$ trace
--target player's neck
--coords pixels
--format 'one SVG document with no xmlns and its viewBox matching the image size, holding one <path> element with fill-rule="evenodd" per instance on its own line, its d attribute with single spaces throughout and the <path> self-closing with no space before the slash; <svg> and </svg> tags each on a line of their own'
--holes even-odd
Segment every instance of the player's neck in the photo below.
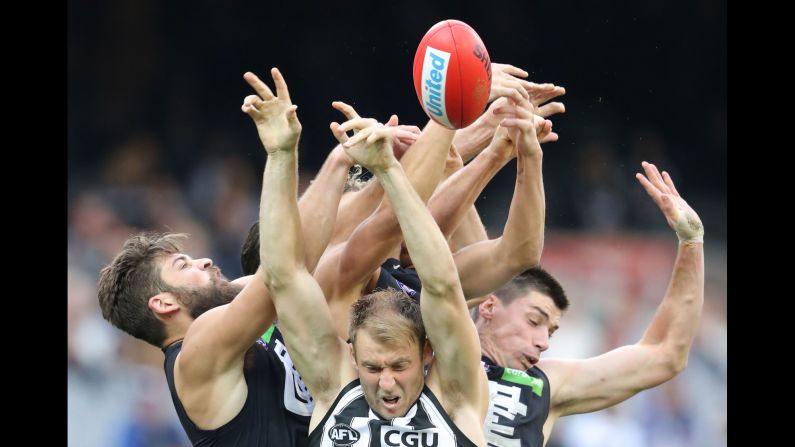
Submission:
<svg viewBox="0 0 795 447">
<path fill-rule="evenodd" d="M 184 339 L 181 337 L 179 338 L 171 338 L 166 340 L 163 345 L 162 349 L 164 349 L 164 350 L 169 348 L 176 343 L 181 341 Z"/>
</svg>

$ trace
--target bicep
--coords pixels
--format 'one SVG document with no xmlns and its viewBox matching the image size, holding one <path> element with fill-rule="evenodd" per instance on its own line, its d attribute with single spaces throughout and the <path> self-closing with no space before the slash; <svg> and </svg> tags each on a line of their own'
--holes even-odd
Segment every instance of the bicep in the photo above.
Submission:
<svg viewBox="0 0 795 447">
<path fill-rule="evenodd" d="M 465 396 L 469 402 L 477 402 L 482 395 L 483 389 L 472 385 L 481 383 L 484 376 L 480 361 L 481 348 L 476 329 L 460 292 L 457 300 L 443 299 L 434 299 L 427 289 L 423 288 L 420 301 L 422 309 L 422 316 L 427 335 L 433 347 L 435 368 L 440 380 L 446 384 L 445 389 Z"/>
<path fill-rule="evenodd" d="M 279 316 L 279 327 L 297 370 L 312 393 L 324 394 L 328 392 L 336 392 L 345 372 L 347 351 L 345 343 L 338 337 L 331 320 L 331 316 L 322 291 L 316 281 L 305 270 L 298 273 L 294 278 L 279 289 L 276 293 Z"/>
<path fill-rule="evenodd" d="M 196 319 L 189 328 L 185 336 L 181 353 L 181 363 L 191 363 L 191 370 L 199 376 L 219 374 L 232 367 L 240 361 L 246 351 L 267 329 L 275 319 L 276 313 L 268 291 L 260 274 L 253 276 L 249 282 L 237 296 L 230 303 L 209 310 Z"/>
</svg>

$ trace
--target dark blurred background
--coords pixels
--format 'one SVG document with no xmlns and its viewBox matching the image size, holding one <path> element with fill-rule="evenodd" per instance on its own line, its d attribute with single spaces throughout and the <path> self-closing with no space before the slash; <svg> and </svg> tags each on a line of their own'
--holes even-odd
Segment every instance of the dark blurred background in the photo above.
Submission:
<svg viewBox="0 0 795 447">
<path fill-rule="evenodd" d="M 116 1 L 70 0 L 68 18 L 69 376 L 69 444 L 77 446 L 122 445 L 184 445 L 184 435 L 173 427 L 173 414 L 162 377 L 162 353 L 110 328 L 98 315 L 95 286 L 99 269 L 112 258 L 128 235 L 144 228 L 190 232 L 189 254 L 211 256 L 230 278 L 239 276 L 238 248 L 256 215 L 264 154 L 252 122 L 239 110 L 243 97 L 251 93 L 241 74 L 251 70 L 271 84 L 268 69 L 277 65 L 286 78 L 303 127 L 300 150 L 301 184 L 306 185 L 335 143 L 327 124 L 343 117 L 329 106 L 334 99 L 349 102 L 363 115 L 385 120 L 395 112 L 403 123 L 423 126 L 427 120 L 415 96 L 411 77 L 414 52 L 425 31 L 441 19 L 463 19 L 480 34 L 493 60 L 527 69 L 533 82 L 551 82 L 566 87 L 566 113 L 552 117 L 560 142 L 545 144 L 544 173 L 547 207 L 547 243 L 542 263 L 563 279 L 575 304 L 566 330 L 579 337 L 592 331 L 605 342 L 588 350 L 560 335 L 561 355 L 591 355 L 638 338 L 665 289 L 676 244 L 662 217 L 633 177 L 645 159 L 670 172 L 681 194 L 699 213 L 706 227 L 708 278 L 704 325 L 710 333 L 690 355 L 704 357 L 703 375 L 697 360 L 676 380 L 603 414 L 565 418 L 548 446 L 598 446 L 599 417 L 616 426 L 623 420 L 645 445 L 725 445 L 725 364 L 727 140 L 726 111 L 726 3 L 717 0 L 629 2 L 344 2 L 253 2 L 120 0 Z M 512 163 L 490 185 L 476 202 L 491 236 L 500 234 L 513 189 L 515 170 Z M 681 397 L 711 381 L 719 398 L 706 409 Z M 566 247 L 574 241 L 596 253 L 587 265 L 569 258 Z M 653 278 L 616 266 L 617 257 L 628 266 L 647 258 Z M 615 293 L 633 305 L 634 314 L 615 304 Z M 630 318 L 637 325 L 609 326 L 617 317 Z M 597 428 L 570 428 L 593 416 Z M 668 407 L 673 428 L 658 428 Z M 631 253 L 621 249 L 636 243 L 647 248 Z M 164 415 L 155 419 L 147 408 L 160 408 Z M 588 432 L 587 441 L 567 434 Z"/>
</svg>

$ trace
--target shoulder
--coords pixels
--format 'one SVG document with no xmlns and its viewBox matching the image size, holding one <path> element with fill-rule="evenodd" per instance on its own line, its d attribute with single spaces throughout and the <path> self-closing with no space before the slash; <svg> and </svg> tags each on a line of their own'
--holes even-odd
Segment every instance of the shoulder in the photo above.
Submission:
<svg viewBox="0 0 795 447">
<path fill-rule="evenodd" d="M 217 339 L 217 335 L 215 330 L 217 322 L 230 306 L 226 304 L 209 310 L 194 320 L 189 327 L 184 337 L 181 350 L 177 358 L 177 366 L 179 370 L 190 372 L 189 376 L 210 374 L 213 372 L 205 370 L 213 365 L 212 358 L 213 346 Z M 184 377 L 185 373 L 179 374 Z"/>
</svg>

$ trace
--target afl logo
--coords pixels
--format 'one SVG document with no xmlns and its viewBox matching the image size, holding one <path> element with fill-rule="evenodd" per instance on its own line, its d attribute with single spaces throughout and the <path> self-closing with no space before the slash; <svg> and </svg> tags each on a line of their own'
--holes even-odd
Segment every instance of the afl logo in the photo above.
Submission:
<svg viewBox="0 0 795 447">
<path fill-rule="evenodd" d="M 329 438 L 333 441 L 335 445 L 350 445 L 359 440 L 360 436 L 359 432 L 355 430 L 346 424 L 338 423 L 329 429 L 328 434 Z"/>
</svg>

